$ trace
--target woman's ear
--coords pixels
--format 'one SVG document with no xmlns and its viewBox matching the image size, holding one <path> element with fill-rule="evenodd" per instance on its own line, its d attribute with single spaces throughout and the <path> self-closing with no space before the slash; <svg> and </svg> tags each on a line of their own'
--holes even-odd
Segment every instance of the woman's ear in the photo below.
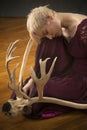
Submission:
<svg viewBox="0 0 87 130">
<path fill-rule="evenodd" d="M 49 14 L 45 17 L 49 20 L 52 20 L 53 18 L 54 17 L 50 14 Z"/>
<path fill-rule="evenodd" d="M 50 14 L 48 14 L 47 17 L 47 24 L 49 25 L 53 19 L 53 16 Z"/>
</svg>

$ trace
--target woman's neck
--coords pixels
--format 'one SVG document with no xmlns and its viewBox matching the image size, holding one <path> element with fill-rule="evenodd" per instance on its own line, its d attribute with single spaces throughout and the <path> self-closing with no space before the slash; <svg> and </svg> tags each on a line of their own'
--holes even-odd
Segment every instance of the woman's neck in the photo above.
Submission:
<svg viewBox="0 0 87 130">
<path fill-rule="evenodd" d="M 57 19 L 60 20 L 61 26 L 61 27 L 66 28 L 68 28 L 71 24 L 72 20 L 72 16 L 68 13 L 57 13 Z"/>
</svg>

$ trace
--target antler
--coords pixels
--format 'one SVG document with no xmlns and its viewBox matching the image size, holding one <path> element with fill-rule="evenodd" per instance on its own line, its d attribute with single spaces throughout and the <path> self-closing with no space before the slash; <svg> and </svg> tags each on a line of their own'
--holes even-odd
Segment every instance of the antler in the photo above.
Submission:
<svg viewBox="0 0 87 130">
<path fill-rule="evenodd" d="M 55 64 L 57 57 L 56 57 L 53 62 L 48 73 L 46 75 L 46 62 L 51 58 L 46 58 L 43 62 L 41 58 L 39 62 L 40 63 L 40 67 L 41 77 L 42 78 L 38 79 L 33 68 L 31 66 L 30 70 L 30 74 L 35 83 L 36 83 L 38 94 L 39 99 L 41 100 L 43 96 L 43 89 L 45 85 L 49 79 L 53 70 L 53 68 Z"/>
<path fill-rule="evenodd" d="M 12 74 L 9 68 L 9 62 L 15 59 L 19 58 L 19 56 L 12 56 L 12 54 L 16 48 L 15 46 L 19 40 L 14 41 L 16 42 L 10 43 L 10 44 L 7 50 L 6 57 L 6 65 L 5 63 L 6 67 L 9 77 L 10 81 L 9 86 L 9 88 L 13 89 L 18 96 L 19 94 L 18 87 L 16 85 L 15 80 L 15 76 L 16 70 L 18 66 L 18 65 L 17 63 L 14 69 Z"/>
<path fill-rule="evenodd" d="M 46 72 L 46 62 L 51 58 L 48 58 L 43 61 L 40 59 L 39 64 L 40 62 L 40 67 L 41 77 L 42 78 L 38 79 L 34 70 L 31 66 L 30 70 L 30 74 L 32 78 L 36 84 L 37 89 L 38 93 L 38 97 L 33 97 L 29 103 L 31 105 L 34 103 L 39 102 L 52 103 L 60 105 L 74 108 L 79 109 L 87 109 L 87 104 L 85 104 L 77 103 L 65 100 L 52 97 L 44 97 L 43 94 L 43 89 L 50 77 L 53 70 L 53 68 L 55 64 L 57 57 L 56 57 L 53 62 L 48 73 L 46 74 L 45 70 Z"/>
<path fill-rule="evenodd" d="M 29 53 L 32 46 L 32 42 L 31 38 L 30 41 L 28 43 L 24 54 L 22 63 L 19 77 L 19 83 L 20 84 L 16 85 L 16 80 L 15 82 L 16 76 L 15 75 L 17 67 L 18 67 L 18 65 L 17 63 L 14 69 L 12 74 L 9 68 L 9 62 L 15 59 L 19 58 L 19 56 L 12 56 L 12 54 L 16 48 L 15 46 L 18 42 L 20 40 L 17 40 L 9 45 L 8 50 L 7 48 L 6 59 L 6 67 L 9 77 L 10 80 L 9 87 L 10 88 L 15 91 L 15 92 L 17 96 L 18 97 L 22 97 L 23 98 L 24 97 L 28 99 L 30 99 L 24 92 L 23 93 L 21 89 L 22 85 L 24 71 L 26 64 L 28 56 Z"/>
<path fill-rule="evenodd" d="M 9 62 L 15 59 L 20 57 L 18 56 L 12 56 L 12 54 L 16 48 L 15 46 L 16 44 L 19 40 L 17 40 L 9 45 L 6 56 L 6 66 L 10 81 L 9 86 L 12 90 L 14 90 L 17 95 L 17 100 L 8 100 L 8 102 L 7 103 L 3 105 L 3 112 L 14 115 L 16 115 L 23 110 L 23 108 L 27 107 L 28 109 L 33 103 L 42 102 L 52 103 L 56 104 L 70 107 L 80 109 L 87 109 L 87 104 L 81 104 L 77 103 L 64 100 L 55 98 L 53 97 L 44 97 L 43 95 L 43 91 L 44 87 L 48 81 L 50 77 L 54 67 L 57 57 L 54 59 L 52 64 L 47 74 L 46 71 L 46 65 L 47 61 L 51 58 L 48 58 L 43 61 L 41 60 L 43 59 L 40 59 L 39 64 L 40 64 L 40 68 L 41 76 L 40 78 L 37 77 L 35 72 L 33 68 L 31 66 L 30 70 L 30 74 L 32 78 L 36 84 L 38 95 L 37 97 L 33 97 L 31 98 L 26 94 L 21 90 L 23 79 L 24 70 L 25 68 L 28 56 L 29 53 L 32 46 L 32 41 L 30 38 L 30 41 L 28 43 L 24 54 L 22 63 L 20 71 L 19 79 L 19 83 L 20 84 L 16 85 L 15 80 L 15 76 L 16 70 L 18 66 L 18 63 L 15 67 L 13 71 L 13 73 L 12 74 L 9 68 Z M 25 109 L 24 112 L 26 113 Z M 28 110 L 29 112 L 29 109 Z"/>
</svg>

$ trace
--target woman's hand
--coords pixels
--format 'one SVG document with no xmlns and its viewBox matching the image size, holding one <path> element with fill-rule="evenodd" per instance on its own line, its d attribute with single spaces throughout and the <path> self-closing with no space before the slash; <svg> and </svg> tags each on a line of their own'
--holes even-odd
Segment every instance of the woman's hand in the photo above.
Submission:
<svg viewBox="0 0 87 130">
<path fill-rule="evenodd" d="M 31 95 L 32 90 L 34 86 L 34 82 L 32 78 L 30 79 L 29 80 L 22 89 L 26 94 L 30 93 L 28 94 Z"/>
</svg>

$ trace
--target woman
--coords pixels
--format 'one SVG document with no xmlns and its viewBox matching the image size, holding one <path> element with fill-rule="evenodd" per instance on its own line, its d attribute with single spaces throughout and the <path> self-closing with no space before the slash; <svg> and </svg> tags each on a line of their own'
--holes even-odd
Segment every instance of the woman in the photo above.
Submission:
<svg viewBox="0 0 87 130">
<path fill-rule="evenodd" d="M 53 60 L 56 56 L 58 57 L 52 74 L 51 77 L 48 82 L 45 86 L 44 92 L 44 96 L 54 97 L 59 98 L 66 100 L 82 103 L 87 103 L 87 16 L 79 14 L 69 13 L 62 13 L 58 12 L 58 13 L 50 9 L 46 6 L 41 6 L 43 7 L 34 8 L 28 16 L 27 23 L 27 28 L 32 39 L 39 43 L 37 49 L 36 53 L 35 70 L 38 77 L 40 77 L 39 66 L 39 62 L 38 62 L 40 58 L 44 59 L 48 57 L 52 59 L 47 62 L 47 66 L 46 70 L 49 70 L 49 68 Z M 39 104 L 34 104 L 32 107 L 32 112 L 30 116 L 30 117 L 37 118 L 46 118 L 53 117 L 60 114 L 67 112 L 69 112 L 71 109 L 67 107 L 60 106 L 51 104 L 45 104 L 37 103 Z M 25 82 L 23 89 L 24 92 L 28 94 L 28 92 L 33 86 L 33 88 L 32 92 L 30 96 L 36 96 L 37 94 L 36 88 L 33 79 L 29 78 Z"/>
</svg>

